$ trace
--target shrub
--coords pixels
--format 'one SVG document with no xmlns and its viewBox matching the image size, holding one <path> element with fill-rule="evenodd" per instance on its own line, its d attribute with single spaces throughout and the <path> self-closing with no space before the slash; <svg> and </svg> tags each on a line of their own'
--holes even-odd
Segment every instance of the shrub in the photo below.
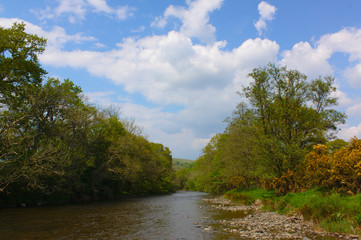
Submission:
<svg viewBox="0 0 361 240">
<path fill-rule="evenodd" d="M 301 189 L 302 184 L 302 180 L 300 180 L 299 176 L 301 175 L 291 170 L 286 171 L 288 172 L 284 172 L 280 178 L 274 178 L 273 183 L 272 181 L 273 189 L 274 189 L 277 196 L 282 196 L 290 192 L 299 192 Z"/>
</svg>

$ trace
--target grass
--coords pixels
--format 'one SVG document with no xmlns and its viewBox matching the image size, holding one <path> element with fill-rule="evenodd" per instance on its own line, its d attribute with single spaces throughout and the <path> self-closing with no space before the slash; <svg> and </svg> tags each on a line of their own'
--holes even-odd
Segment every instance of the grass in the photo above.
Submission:
<svg viewBox="0 0 361 240">
<path fill-rule="evenodd" d="M 261 189 L 253 189 L 241 191 L 234 190 L 226 193 L 225 197 L 233 201 L 245 204 L 251 204 L 257 199 L 262 200 L 265 210 L 274 211 L 282 214 L 301 213 L 306 220 L 311 220 L 327 231 L 352 234 L 361 234 L 361 194 L 350 196 L 346 196 L 336 193 L 327 192 L 317 189 L 313 189 L 298 193 L 289 193 L 284 196 L 279 197 L 275 195 L 273 191 L 269 191 Z"/>
<path fill-rule="evenodd" d="M 173 158 L 172 161 L 172 165 L 173 169 L 177 171 L 178 170 L 182 168 L 188 167 L 192 165 L 193 163 L 194 165 L 194 160 L 185 159 L 177 158 Z"/>
<path fill-rule="evenodd" d="M 225 194 L 225 197 L 229 199 L 234 202 L 243 204 L 248 205 L 252 204 L 256 199 L 261 199 L 261 200 L 265 199 L 274 198 L 275 194 L 274 195 L 274 191 L 268 191 L 261 189 L 254 189 L 250 190 L 246 190 L 242 191 L 234 190 L 230 191 Z"/>
</svg>

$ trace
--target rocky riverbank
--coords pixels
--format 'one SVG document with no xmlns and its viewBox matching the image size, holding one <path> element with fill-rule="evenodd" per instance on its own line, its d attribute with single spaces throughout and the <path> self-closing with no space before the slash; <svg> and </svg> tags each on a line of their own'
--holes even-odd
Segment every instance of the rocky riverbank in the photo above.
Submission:
<svg viewBox="0 0 361 240">
<path fill-rule="evenodd" d="M 236 212 L 237 211 L 243 211 L 245 214 L 243 218 L 237 218 L 230 220 L 219 220 L 220 224 L 224 226 L 223 231 L 239 234 L 242 239 L 300 239 L 305 240 L 318 239 L 342 239 L 346 240 L 357 239 L 361 239 L 357 236 L 355 236 L 326 232 L 318 228 L 311 221 L 304 221 L 303 217 L 299 214 L 288 216 L 278 214 L 274 212 L 266 212 L 262 210 L 262 204 L 260 200 L 257 200 L 254 204 L 247 206 L 233 203 L 230 201 L 222 197 L 218 197 L 204 200 L 210 203 L 212 207 L 220 210 Z"/>
</svg>

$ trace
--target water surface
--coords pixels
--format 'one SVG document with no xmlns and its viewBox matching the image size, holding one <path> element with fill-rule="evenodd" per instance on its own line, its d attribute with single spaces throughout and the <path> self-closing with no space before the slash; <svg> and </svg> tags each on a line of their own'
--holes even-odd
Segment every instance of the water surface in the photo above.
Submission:
<svg viewBox="0 0 361 240">
<path fill-rule="evenodd" d="M 210 197 L 208 194 L 196 192 L 179 192 L 170 195 L 130 198 L 117 201 L 89 203 L 89 204 L 32 208 L 0 209 L 0 239 L 90 239 L 203 239 L 229 239 L 236 238 L 235 234 L 224 233 L 217 223 L 217 219 L 224 218 L 230 218 L 211 208 L 208 202 L 201 200 Z M 209 226 L 216 230 L 205 231 Z"/>
</svg>

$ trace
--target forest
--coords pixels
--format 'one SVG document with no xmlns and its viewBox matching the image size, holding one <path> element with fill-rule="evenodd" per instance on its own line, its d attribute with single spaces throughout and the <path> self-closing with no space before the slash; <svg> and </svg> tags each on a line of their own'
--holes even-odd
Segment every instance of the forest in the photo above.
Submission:
<svg viewBox="0 0 361 240">
<path fill-rule="evenodd" d="M 170 150 L 161 144 L 150 142 L 143 136 L 142 129 L 134 124 L 134 121 L 121 118 L 118 109 L 97 107 L 88 102 L 80 87 L 75 85 L 72 81 L 49 78 L 39 62 L 38 55 L 45 51 L 46 40 L 35 35 L 26 33 L 24 23 L 16 23 L 10 28 L 0 28 L 0 206 L 13 206 L 18 204 L 35 205 L 35 204 L 73 202 L 94 200 L 113 199 L 126 194 L 162 193 L 172 191 L 172 158 Z"/>
<path fill-rule="evenodd" d="M 225 120 L 227 126 L 223 133 L 216 134 L 204 148 L 202 153 L 192 166 L 179 170 L 176 174 L 177 183 L 183 188 L 214 193 L 224 193 L 233 189 L 243 190 L 259 188 L 275 191 L 275 195 L 282 196 L 288 193 L 302 192 L 308 189 L 319 188 L 331 192 L 353 195 L 361 192 L 361 141 L 355 137 L 348 142 L 336 138 L 339 124 L 345 123 L 346 115 L 334 109 L 338 102 L 335 96 L 334 78 L 329 76 L 308 80 L 307 76 L 296 70 L 290 70 L 285 67 L 279 67 L 273 64 L 256 68 L 248 75 L 251 80 L 250 85 L 244 88 L 239 94 L 242 100 L 229 118 Z"/>
<path fill-rule="evenodd" d="M 238 93 L 242 99 L 231 115 L 224 121 L 227 125 L 224 132 L 216 134 L 203 149 L 202 153 L 194 163 L 178 170 L 175 175 L 176 187 L 216 194 L 220 194 L 234 202 L 249 205 L 260 202 L 263 210 L 292 215 L 297 214 L 306 220 L 310 220 L 318 227 L 330 232 L 361 235 L 361 140 L 355 136 L 347 142 L 336 137 L 338 126 L 346 122 L 346 115 L 335 109 L 337 102 L 335 95 L 334 78 L 329 76 L 309 80 L 307 76 L 296 70 L 291 70 L 271 64 L 267 66 L 256 68 L 248 75 L 251 80 L 251 84 Z"/>
<path fill-rule="evenodd" d="M 311 80 L 301 72 L 272 64 L 256 68 L 247 76 L 251 79 L 250 85 L 238 92 L 241 100 L 231 116 L 225 119 L 227 126 L 223 133 L 217 133 L 204 148 L 198 159 L 193 163 L 179 159 L 172 164 L 171 150 L 161 144 L 149 142 L 135 122 L 122 117 L 117 109 L 98 107 L 88 102 L 81 89 L 71 81 L 47 77 L 47 73 L 39 63 L 38 56 L 45 51 L 46 39 L 26 33 L 24 24 L 16 23 L 10 28 L 0 28 L 0 206 L 9 206 L 21 203 L 29 205 L 50 202 L 64 202 L 112 199 L 129 194 L 164 193 L 179 189 L 186 189 L 220 194 L 232 190 L 245 190 L 259 188 L 274 191 L 277 196 L 319 188 L 348 195 L 358 194 L 361 190 L 361 141 L 355 137 L 348 142 L 336 138 L 338 126 L 346 122 L 346 115 L 335 109 L 337 102 L 335 95 L 334 78 L 330 76 L 322 77 Z"/>
</svg>

